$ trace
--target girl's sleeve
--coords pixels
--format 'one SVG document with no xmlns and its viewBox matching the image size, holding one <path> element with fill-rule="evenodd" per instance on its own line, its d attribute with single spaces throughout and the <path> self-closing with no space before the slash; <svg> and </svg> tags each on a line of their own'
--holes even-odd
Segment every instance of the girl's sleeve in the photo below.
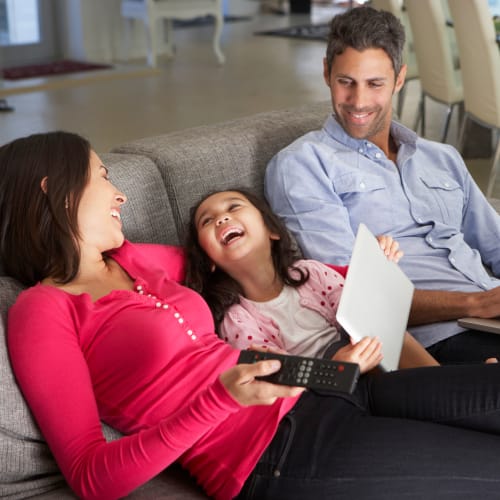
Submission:
<svg viewBox="0 0 500 500">
<path fill-rule="evenodd" d="M 222 339 L 227 342 L 233 347 L 240 350 L 248 349 L 252 345 L 259 346 L 271 349 L 285 350 L 278 328 L 273 328 L 274 334 L 271 333 L 269 327 L 262 327 L 252 315 L 239 306 L 236 306 L 226 312 L 224 318 L 219 327 L 219 334 Z"/>
<path fill-rule="evenodd" d="M 24 293 L 10 310 L 8 321 L 8 347 L 15 375 L 31 410 L 66 480 L 79 497 L 109 499 L 123 497 L 156 475 L 174 461 L 206 432 L 241 408 L 218 380 L 193 399 L 188 398 L 185 407 L 162 420 L 158 425 L 108 443 L 103 436 L 89 371 L 78 341 L 77 317 L 71 305 L 53 296 L 31 295 Z"/>
</svg>

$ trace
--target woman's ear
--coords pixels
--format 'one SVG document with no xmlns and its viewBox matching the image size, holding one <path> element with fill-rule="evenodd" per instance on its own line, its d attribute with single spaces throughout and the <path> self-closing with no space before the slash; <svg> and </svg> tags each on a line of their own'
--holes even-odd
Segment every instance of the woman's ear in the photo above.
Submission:
<svg viewBox="0 0 500 500">
<path fill-rule="evenodd" d="M 275 240 L 277 241 L 281 239 L 279 235 L 276 233 L 270 233 L 270 235 L 269 236 L 271 240 Z"/>
<path fill-rule="evenodd" d="M 41 188 L 44 193 L 47 194 L 47 183 L 48 177 L 46 176 L 42 178 L 40 185 Z"/>
</svg>

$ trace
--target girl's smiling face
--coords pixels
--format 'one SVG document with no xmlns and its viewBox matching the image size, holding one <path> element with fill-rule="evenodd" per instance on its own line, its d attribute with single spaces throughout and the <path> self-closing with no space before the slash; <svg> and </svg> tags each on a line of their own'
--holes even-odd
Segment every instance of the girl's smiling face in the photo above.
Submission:
<svg viewBox="0 0 500 500">
<path fill-rule="evenodd" d="M 198 235 L 198 240 L 201 247 L 216 265 L 224 269 L 249 256 L 271 256 L 271 239 L 278 239 L 277 235 L 273 233 L 266 227 L 261 212 L 242 194 L 236 191 L 224 191 L 209 196 L 200 204 L 194 215 L 194 220 Z"/>
</svg>

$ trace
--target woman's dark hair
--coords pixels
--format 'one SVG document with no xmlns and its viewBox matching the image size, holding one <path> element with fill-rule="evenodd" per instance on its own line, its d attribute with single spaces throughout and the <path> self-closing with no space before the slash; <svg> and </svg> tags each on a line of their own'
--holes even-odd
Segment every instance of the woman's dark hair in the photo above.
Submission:
<svg viewBox="0 0 500 500">
<path fill-rule="evenodd" d="M 88 181 L 91 146 L 87 140 L 76 134 L 60 131 L 33 135 L 15 140 L 0 147 L 0 258 L 5 272 L 29 287 L 48 276 L 61 283 L 67 283 L 76 276 L 80 262 L 80 254 L 77 240 L 78 236 L 77 213 L 81 195 Z"/>
<path fill-rule="evenodd" d="M 210 196 L 222 191 L 215 191 L 207 195 L 191 208 L 187 234 L 185 243 L 187 260 L 185 284 L 199 293 L 205 298 L 212 312 L 217 328 L 222 320 L 227 309 L 232 305 L 239 302 L 239 297 L 244 294 L 241 286 L 231 277 L 218 267 L 212 272 L 212 262 L 201 247 L 198 240 L 198 233 L 195 221 L 195 214 L 202 202 Z M 274 214 L 269 206 L 263 199 L 244 189 L 235 188 L 224 190 L 236 192 L 244 196 L 262 215 L 265 224 L 269 231 L 279 235 L 280 240 L 272 240 L 272 256 L 275 269 L 280 279 L 287 285 L 297 287 L 307 281 L 309 273 L 292 265 L 301 257 L 300 251 L 281 220 Z M 294 275 L 289 272 L 295 270 Z"/>
<path fill-rule="evenodd" d="M 358 51 L 373 48 L 383 49 L 391 59 L 396 78 L 399 74 L 403 63 L 403 49 L 405 41 L 405 32 L 402 23 L 393 14 L 386 11 L 378 10 L 368 6 L 361 6 L 335 16 L 331 21 L 326 54 L 327 67 L 330 75 L 334 57 L 344 52 L 346 48 L 350 47 Z"/>
</svg>

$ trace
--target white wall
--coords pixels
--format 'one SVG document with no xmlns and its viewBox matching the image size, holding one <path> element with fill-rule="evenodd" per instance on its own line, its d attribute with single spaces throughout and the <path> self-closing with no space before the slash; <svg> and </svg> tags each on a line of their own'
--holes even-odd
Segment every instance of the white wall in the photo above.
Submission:
<svg viewBox="0 0 500 500">
<path fill-rule="evenodd" d="M 120 0 L 55 0 L 58 4 L 58 23 L 63 50 L 63 56 L 70 59 L 88 60 L 94 62 L 108 62 L 124 60 L 126 56 L 124 43 L 125 39 L 125 25 L 120 13 Z M 224 0 L 223 6 L 226 15 L 237 16 L 250 16 L 256 13 L 259 9 L 260 4 L 259 0 Z M 141 22 L 135 22 L 130 41 L 130 58 L 146 57 L 146 45 L 144 28 Z"/>
</svg>

